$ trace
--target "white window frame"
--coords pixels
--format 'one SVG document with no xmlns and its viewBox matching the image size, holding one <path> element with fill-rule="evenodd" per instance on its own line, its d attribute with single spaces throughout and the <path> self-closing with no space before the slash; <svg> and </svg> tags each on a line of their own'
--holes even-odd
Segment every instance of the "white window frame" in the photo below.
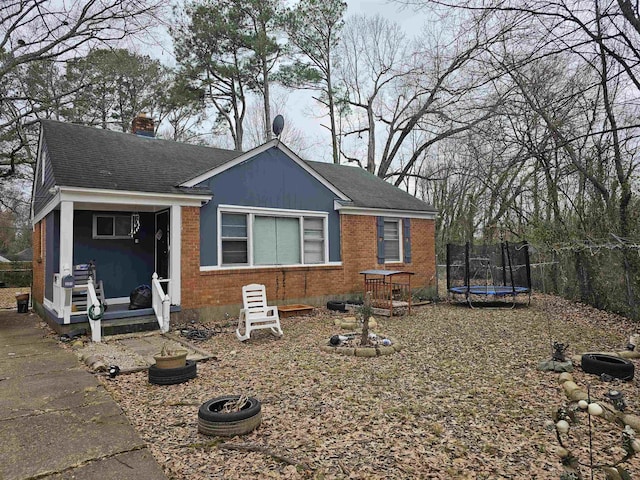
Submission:
<svg viewBox="0 0 640 480">
<path fill-rule="evenodd" d="M 305 240 L 304 236 L 305 228 L 305 219 L 310 218 L 320 218 L 320 217 L 308 215 L 305 215 L 299 223 L 300 225 L 300 235 L 301 255 L 302 263 L 308 265 L 322 265 L 328 263 L 327 258 L 327 249 L 326 247 L 328 243 L 327 236 L 327 223 L 323 218 L 323 236 L 321 240 L 315 240 L 311 239 L 308 241 L 315 242 L 322 242 L 323 246 L 323 262 L 306 262 L 305 248 Z"/>
<path fill-rule="evenodd" d="M 385 264 L 390 263 L 401 263 L 404 261 L 403 242 L 403 222 L 401 218 L 396 218 L 384 217 L 383 224 L 389 222 L 393 222 L 397 224 L 398 232 L 398 259 L 387 259 L 386 252 L 382 251 L 385 253 Z M 382 246 L 384 250 L 384 248 L 385 244 Z M 386 239 L 383 240 L 386 242 Z"/>
<path fill-rule="evenodd" d="M 131 232 L 131 214 L 113 214 L 93 213 L 93 218 L 92 239 L 130 239 L 133 237 L 129 234 L 125 235 L 115 235 L 115 218 L 128 218 L 129 220 L 130 229 L 129 232 Z M 109 217 L 113 219 L 113 223 L 114 233 L 111 235 L 99 235 L 97 231 L 97 221 L 98 217 L 104 218 L 105 217 Z"/>
<path fill-rule="evenodd" d="M 229 269 L 238 268 L 265 268 L 299 266 L 322 266 L 330 264 L 329 259 L 328 220 L 328 213 L 318 211 L 296 210 L 226 205 L 219 205 L 217 213 L 217 230 L 216 234 L 217 250 L 217 268 Z M 255 216 L 266 216 L 296 218 L 299 220 L 299 230 L 300 252 L 301 263 L 289 265 L 254 265 L 253 260 L 253 222 Z M 226 213 L 233 214 L 247 214 L 247 264 L 222 264 L 222 214 Z M 324 263 L 304 263 L 304 217 L 314 217 L 321 218 L 323 222 Z"/>
<path fill-rule="evenodd" d="M 244 241 L 247 246 L 247 257 L 248 263 L 233 263 L 225 264 L 225 267 L 241 266 L 245 266 L 249 264 L 250 260 L 249 256 L 250 246 L 250 235 L 252 235 L 252 225 L 248 225 L 250 220 L 247 216 L 246 220 L 247 224 L 245 225 L 246 231 L 246 237 L 224 237 L 225 240 L 232 241 Z M 228 212 L 220 212 L 218 216 L 218 238 L 219 262 L 218 260 L 219 265 L 222 265 L 222 246 L 223 242 L 222 231 L 222 215 L 226 213 L 227 214 L 232 214 L 241 215 L 244 213 L 238 212 Z"/>
</svg>

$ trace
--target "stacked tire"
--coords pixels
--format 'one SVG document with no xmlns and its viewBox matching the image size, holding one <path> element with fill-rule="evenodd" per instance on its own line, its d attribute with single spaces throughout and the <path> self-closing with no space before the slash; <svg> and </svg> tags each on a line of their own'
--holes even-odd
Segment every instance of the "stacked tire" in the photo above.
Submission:
<svg viewBox="0 0 640 480">
<path fill-rule="evenodd" d="M 185 366 L 176 368 L 159 368 L 155 365 L 150 366 L 148 372 L 148 378 L 150 383 L 158 385 L 170 385 L 183 383 L 191 379 L 196 378 L 197 372 L 196 362 L 188 359 Z"/>
<path fill-rule="evenodd" d="M 242 435 L 250 432 L 257 428 L 261 423 L 261 405 L 260 401 L 252 397 L 248 398 L 244 406 L 238 412 L 223 412 L 223 408 L 227 402 L 237 402 L 240 396 L 225 396 L 219 397 L 209 400 L 201 405 L 198 412 L 198 432 L 206 435 L 230 437 L 238 435 Z"/>
</svg>

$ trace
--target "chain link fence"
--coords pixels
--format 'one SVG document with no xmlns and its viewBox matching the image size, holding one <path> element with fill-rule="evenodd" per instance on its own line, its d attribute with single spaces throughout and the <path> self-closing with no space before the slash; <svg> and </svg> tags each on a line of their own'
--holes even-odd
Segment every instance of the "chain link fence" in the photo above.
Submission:
<svg viewBox="0 0 640 480">
<path fill-rule="evenodd" d="M 0 263 L 0 309 L 11 309 L 16 308 L 16 295 L 26 293 L 30 294 L 33 274 L 31 262 L 8 262 L 4 263 Z"/>
<path fill-rule="evenodd" d="M 531 269 L 532 283 L 534 290 L 546 293 L 551 293 L 597 307 L 596 308 L 623 315 L 634 320 L 640 320 L 639 303 L 638 295 L 640 291 L 640 252 L 624 248 L 590 248 L 559 250 L 546 250 L 533 247 L 531 251 Z"/>
</svg>

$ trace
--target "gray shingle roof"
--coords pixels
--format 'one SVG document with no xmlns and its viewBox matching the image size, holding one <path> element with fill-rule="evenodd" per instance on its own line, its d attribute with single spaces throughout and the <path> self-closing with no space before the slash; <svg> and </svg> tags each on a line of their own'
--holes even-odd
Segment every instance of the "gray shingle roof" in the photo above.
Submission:
<svg viewBox="0 0 640 480">
<path fill-rule="evenodd" d="M 208 193 L 198 188 L 183 188 L 178 185 L 226 163 L 243 154 L 238 151 L 193 145 L 49 120 L 41 120 L 42 130 L 57 185 L 61 186 L 160 193 Z M 311 161 L 305 161 L 309 166 L 352 200 L 351 205 L 357 207 L 434 212 L 433 207 L 362 169 L 354 167 Z"/>
<path fill-rule="evenodd" d="M 41 120 L 42 130 L 54 171 L 56 184 L 60 186 L 165 193 L 205 193 L 199 189 L 180 189 L 177 185 L 203 172 L 216 167 L 240 155 L 238 151 L 186 144 L 49 120 Z"/>
<path fill-rule="evenodd" d="M 433 207 L 376 176 L 361 168 L 330 163 L 306 161 L 308 165 L 352 200 L 352 205 L 356 207 L 433 212 L 437 211 Z"/>
</svg>

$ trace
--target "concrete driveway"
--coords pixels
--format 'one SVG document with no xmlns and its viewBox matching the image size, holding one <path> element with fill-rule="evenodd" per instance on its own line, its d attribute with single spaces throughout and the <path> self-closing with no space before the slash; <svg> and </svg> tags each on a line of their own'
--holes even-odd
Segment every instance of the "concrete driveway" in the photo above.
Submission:
<svg viewBox="0 0 640 480">
<path fill-rule="evenodd" d="M 73 353 L 60 348 L 41 326 L 39 319 L 35 314 L 0 310 L 0 440 L 0 480 L 48 479 L 109 480 L 166 480 L 164 473 L 119 407 L 93 375 L 87 372 Z"/>
</svg>

